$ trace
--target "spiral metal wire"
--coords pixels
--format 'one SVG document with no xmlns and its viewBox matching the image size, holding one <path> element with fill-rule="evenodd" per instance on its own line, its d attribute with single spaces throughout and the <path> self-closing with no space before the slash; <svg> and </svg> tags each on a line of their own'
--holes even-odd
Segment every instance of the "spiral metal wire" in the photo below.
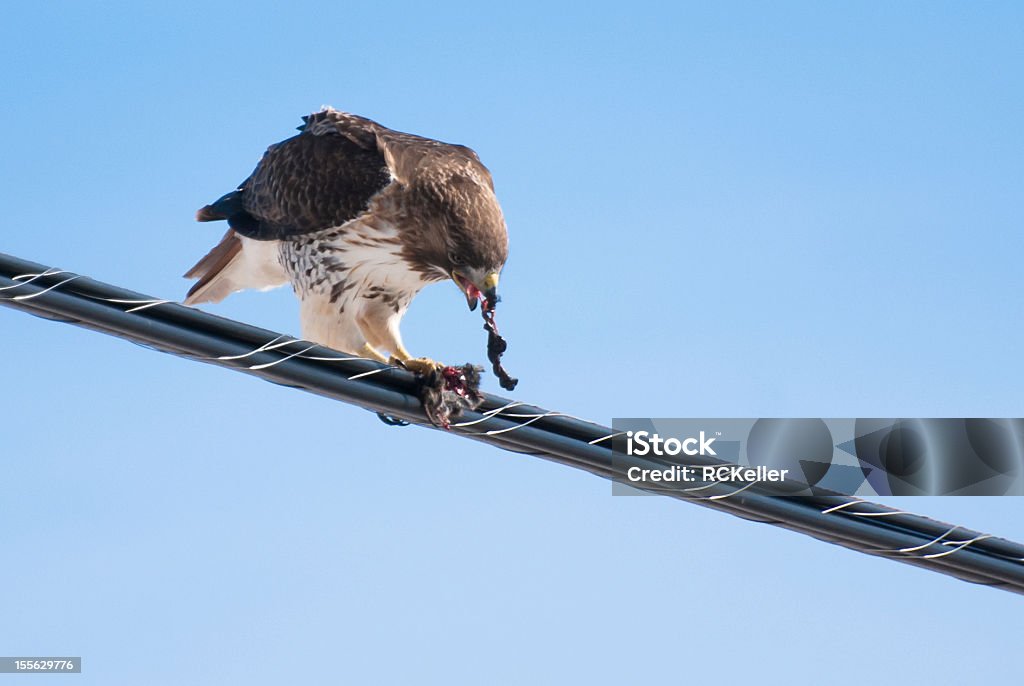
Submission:
<svg viewBox="0 0 1024 686">
<path fill-rule="evenodd" d="M 82 326 L 169 353 L 247 373 L 280 384 L 364 407 L 398 424 L 409 423 L 433 428 L 420 406 L 416 377 L 403 369 L 340 353 L 314 344 L 96 281 L 67 271 L 50 268 L 0 253 L 0 303 L 41 317 Z M 664 494 L 751 520 L 773 524 L 864 553 L 884 557 L 977 583 L 1024 594 L 1024 545 L 857 498 L 825 492 L 817 496 L 783 497 L 756 483 L 737 488 L 727 482 L 706 482 L 696 487 Z M 518 401 L 487 395 L 483 404 L 452 424 L 450 431 L 506 449 L 558 462 L 606 478 L 624 482 L 628 467 L 658 468 L 658 462 L 612 452 L 615 433 L 608 427 Z"/>
</svg>

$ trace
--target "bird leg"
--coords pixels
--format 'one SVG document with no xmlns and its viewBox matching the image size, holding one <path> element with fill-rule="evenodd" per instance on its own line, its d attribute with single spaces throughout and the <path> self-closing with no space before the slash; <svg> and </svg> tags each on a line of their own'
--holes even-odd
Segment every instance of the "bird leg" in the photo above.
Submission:
<svg viewBox="0 0 1024 686">
<path fill-rule="evenodd" d="M 418 374 L 425 375 L 432 371 L 443 368 L 444 364 L 425 357 L 413 358 L 403 345 L 399 344 L 393 354 L 390 362 Z"/>
<path fill-rule="evenodd" d="M 388 359 L 367 342 L 360 351 L 359 356 L 364 358 L 386 363 Z"/>
</svg>

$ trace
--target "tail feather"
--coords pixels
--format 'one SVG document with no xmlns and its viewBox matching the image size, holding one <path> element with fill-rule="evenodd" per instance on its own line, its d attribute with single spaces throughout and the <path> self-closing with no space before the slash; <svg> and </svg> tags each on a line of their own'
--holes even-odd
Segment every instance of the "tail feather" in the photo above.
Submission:
<svg viewBox="0 0 1024 686">
<path fill-rule="evenodd" d="M 230 227 L 219 243 L 184 274 L 185 278 L 199 279 L 188 292 L 183 302 L 187 305 L 209 302 L 219 302 L 235 291 L 251 288 L 264 290 L 286 284 L 288 278 L 280 263 L 278 251 L 279 242 L 275 240 L 257 240 L 246 237 L 260 234 L 260 222 L 244 208 L 243 190 L 240 188 L 226 194 L 214 202 L 199 209 L 196 214 L 196 221 L 205 222 L 227 219 Z"/>
<path fill-rule="evenodd" d="M 184 301 L 187 306 L 204 302 L 218 302 L 237 289 L 231 288 L 230 267 L 241 253 L 243 247 L 240 237 L 232 230 L 228 230 L 220 242 L 201 259 L 185 274 L 185 278 L 198 278 L 197 282 L 190 288 Z"/>
<path fill-rule="evenodd" d="M 186 278 L 199 278 L 189 291 L 183 303 L 189 305 L 210 302 L 219 302 L 235 291 L 251 288 L 265 290 L 287 284 L 288 277 L 279 260 L 279 241 L 259 241 L 241 236 L 233 230 L 229 230 L 218 244 L 185 274 Z"/>
</svg>

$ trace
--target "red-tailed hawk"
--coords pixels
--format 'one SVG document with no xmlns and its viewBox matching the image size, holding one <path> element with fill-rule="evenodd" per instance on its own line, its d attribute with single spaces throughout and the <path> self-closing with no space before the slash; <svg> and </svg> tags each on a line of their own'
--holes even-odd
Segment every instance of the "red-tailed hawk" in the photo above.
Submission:
<svg viewBox="0 0 1024 686">
<path fill-rule="evenodd" d="M 185 275 L 197 279 L 184 303 L 218 302 L 233 292 L 249 288 L 266 289 L 290 283 L 301 303 L 302 337 L 340 351 L 384 361 L 388 352 L 414 370 L 433 368 L 434 362 L 423 358 L 412 359 L 402 342 L 398 326 L 413 297 L 427 284 L 453 278 L 473 310 L 480 298 L 493 310 L 500 273 L 509 252 L 506 227 L 489 172 L 471 149 L 393 130 L 361 117 L 326 108 L 305 118 L 298 135 L 271 146 L 249 177 L 235 190 L 197 211 L 197 221 L 227 220 L 230 228 L 221 241 Z"/>
</svg>

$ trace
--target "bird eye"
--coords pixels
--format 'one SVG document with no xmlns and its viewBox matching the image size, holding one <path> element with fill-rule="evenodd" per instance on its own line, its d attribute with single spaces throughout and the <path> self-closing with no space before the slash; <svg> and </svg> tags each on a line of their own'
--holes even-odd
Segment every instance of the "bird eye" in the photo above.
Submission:
<svg viewBox="0 0 1024 686">
<path fill-rule="evenodd" d="M 456 266 L 460 266 L 464 264 L 464 260 L 461 256 L 454 252 L 449 252 L 448 258 L 452 265 Z"/>
</svg>

